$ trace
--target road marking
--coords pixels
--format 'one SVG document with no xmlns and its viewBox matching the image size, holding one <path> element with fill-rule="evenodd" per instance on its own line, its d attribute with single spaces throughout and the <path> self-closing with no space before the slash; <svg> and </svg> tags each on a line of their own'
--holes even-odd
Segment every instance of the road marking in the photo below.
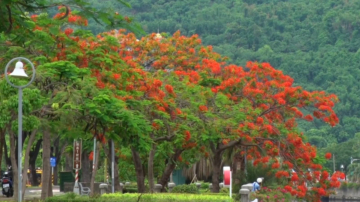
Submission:
<svg viewBox="0 0 360 202">
<path fill-rule="evenodd" d="M 29 190 L 30 193 L 41 193 L 41 190 Z M 60 190 L 53 190 L 53 192 L 57 192 L 56 193 L 60 192 Z"/>
</svg>

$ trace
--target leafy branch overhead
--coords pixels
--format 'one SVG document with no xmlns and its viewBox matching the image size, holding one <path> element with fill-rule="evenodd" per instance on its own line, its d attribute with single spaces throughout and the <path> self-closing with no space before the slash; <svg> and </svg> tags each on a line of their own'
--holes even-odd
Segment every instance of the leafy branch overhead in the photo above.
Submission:
<svg viewBox="0 0 360 202">
<path fill-rule="evenodd" d="M 119 11 L 114 10 L 111 6 L 104 8 L 99 9 L 87 1 L 83 0 L 54 1 L 37 0 L 23 1 L 25 0 L 16 1 L 18 0 L 12 0 L 8 1 L 0 1 L 0 20 L 1 24 L 0 28 L 0 32 L 12 33 L 16 29 L 25 29 L 28 31 L 32 31 L 28 24 L 24 22 L 28 17 L 28 13 L 37 13 L 47 11 L 53 8 L 64 6 L 65 10 L 64 14 L 58 19 L 61 20 L 67 17 L 71 11 L 71 9 L 75 9 L 79 11 L 77 15 L 90 19 L 94 19 L 95 21 L 108 29 L 119 27 L 122 27 L 139 34 L 143 32 L 140 26 L 136 23 L 132 21 L 129 17 L 123 16 L 118 14 Z M 124 7 L 131 8 L 129 3 L 122 0 L 117 0 L 112 3 L 114 4 L 118 4 Z"/>
</svg>

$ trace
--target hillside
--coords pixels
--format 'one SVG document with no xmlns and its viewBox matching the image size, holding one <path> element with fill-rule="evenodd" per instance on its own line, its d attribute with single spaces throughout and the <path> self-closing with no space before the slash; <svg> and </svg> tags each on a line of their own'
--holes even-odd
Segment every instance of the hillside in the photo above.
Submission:
<svg viewBox="0 0 360 202">
<path fill-rule="evenodd" d="M 341 102 L 337 105 L 336 110 L 340 119 L 340 124 L 333 128 L 317 121 L 310 123 L 301 122 L 301 128 L 303 128 L 312 143 L 320 147 L 324 147 L 339 142 L 343 142 L 353 137 L 355 133 L 360 131 L 360 120 L 357 114 L 360 109 L 360 91 L 359 86 L 360 72 L 359 68 L 360 56 L 360 1 L 356 0 L 180 0 L 129 0 L 133 10 L 118 10 L 126 15 L 133 16 L 139 22 L 147 32 L 166 32 L 171 34 L 178 30 L 186 35 L 199 34 L 205 44 L 212 45 L 218 52 L 231 58 L 230 62 L 242 65 L 248 60 L 267 61 L 277 68 L 294 78 L 297 85 L 301 85 L 308 90 L 324 90 L 328 92 L 337 94 Z M 99 26 L 93 24 L 91 28 L 94 32 L 102 31 Z M 94 4 L 101 6 L 98 0 L 93 0 Z"/>
</svg>

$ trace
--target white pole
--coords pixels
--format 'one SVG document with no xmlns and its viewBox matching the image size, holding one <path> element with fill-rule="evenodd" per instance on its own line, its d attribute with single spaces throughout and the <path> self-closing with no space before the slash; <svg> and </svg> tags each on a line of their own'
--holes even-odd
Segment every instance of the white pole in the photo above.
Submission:
<svg viewBox="0 0 360 202">
<path fill-rule="evenodd" d="M 75 169 L 75 183 L 73 191 L 75 194 L 80 194 L 78 180 L 79 179 L 78 174 L 78 169 Z"/>
<path fill-rule="evenodd" d="M 112 152 L 110 153 L 112 154 L 111 157 L 112 164 L 111 162 L 112 170 L 111 168 L 112 172 L 111 174 L 112 180 L 112 193 L 115 193 L 115 189 L 114 174 L 114 169 L 115 153 L 114 146 L 114 142 L 112 139 L 111 144 Z"/>
<path fill-rule="evenodd" d="M 22 97 L 23 93 L 22 88 L 19 88 L 18 108 L 18 201 L 21 202 L 22 200 L 22 160 Z"/>
<path fill-rule="evenodd" d="M 232 198 L 232 171 L 230 171 L 230 198 Z"/>
<path fill-rule="evenodd" d="M 94 138 L 93 154 L 93 169 L 92 167 L 94 173 L 95 164 L 96 160 L 95 162 L 96 158 L 96 138 Z"/>
</svg>

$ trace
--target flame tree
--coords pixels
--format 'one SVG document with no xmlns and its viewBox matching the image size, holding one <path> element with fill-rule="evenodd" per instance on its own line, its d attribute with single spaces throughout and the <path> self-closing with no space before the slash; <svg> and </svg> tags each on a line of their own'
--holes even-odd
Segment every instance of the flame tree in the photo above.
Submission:
<svg viewBox="0 0 360 202">
<path fill-rule="evenodd" d="M 315 91 L 310 92 L 293 85 L 293 79 L 265 63 L 249 62 L 245 68 L 224 63 L 225 59 L 208 47 L 201 46 L 201 41 L 196 35 L 189 37 L 181 36 L 179 32 L 170 37 L 158 38 L 153 34 L 145 37 L 138 41 L 133 34 L 125 34 L 121 32 L 105 33 L 96 37 L 80 30 L 67 29 L 59 31 L 59 37 L 54 37 L 55 48 L 53 54 L 48 56 L 42 68 L 49 68 L 50 73 L 60 76 L 65 75 L 73 79 L 70 69 L 87 72 L 84 76 L 97 87 L 97 91 L 89 92 L 84 89 L 86 99 L 77 107 L 60 103 L 60 109 L 78 112 L 77 118 L 86 118 L 85 130 L 101 131 L 102 135 L 131 147 L 140 192 L 144 191 L 143 181 L 144 171 L 141 165 L 140 153 L 150 153 L 148 159 L 149 165 L 154 163 L 153 153 L 157 147 L 174 147 L 173 151 L 165 149 L 169 161 L 159 181 L 164 186 L 168 180 L 169 176 L 175 165 L 183 160 L 180 155 L 185 151 L 184 155 L 191 156 L 197 150 L 204 151 L 213 162 L 212 180 L 215 192 L 219 191 L 220 164 L 224 151 L 232 149 L 236 146 L 254 146 L 249 149 L 247 158 L 253 158 L 254 164 L 271 162 L 278 178 L 286 178 L 290 176 L 290 169 L 295 169 L 297 173 L 285 187 L 295 196 L 316 199 L 328 193 L 329 188 L 339 186 L 336 176 L 329 181 L 321 166 L 315 163 L 316 148 L 304 142 L 304 136 L 297 130 L 296 120 L 301 118 L 310 121 L 317 118 L 335 126 L 338 120 L 332 108 L 337 101 L 337 96 Z M 84 23 L 85 19 L 70 15 L 65 19 L 77 23 Z M 50 32 L 46 26 L 37 23 L 36 30 Z M 312 190 L 306 191 L 305 182 L 314 183 Z M 278 156 L 283 160 L 281 167 Z M 310 114 L 304 115 L 304 109 Z M 307 172 L 310 167 L 313 173 Z"/>
<path fill-rule="evenodd" d="M 178 31 L 171 37 L 159 39 L 154 34 L 137 41 L 132 34 L 118 36 L 123 42 L 124 51 L 122 57 L 129 64 L 144 66 L 151 71 L 162 70 L 172 70 L 179 78 L 190 86 L 196 85 L 211 89 L 212 95 L 203 98 L 207 101 L 203 105 L 199 106 L 199 110 L 207 113 L 193 113 L 203 120 L 206 130 L 202 132 L 201 139 L 205 145 L 209 146 L 213 165 L 213 184 L 215 193 L 219 190 L 220 165 L 223 152 L 228 149 L 233 149 L 236 145 L 253 146 L 248 150 L 247 159 L 254 159 L 254 164 L 272 162 L 272 168 L 277 170 L 276 176 L 280 178 L 289 176 L 292 168 L 297 171 L 298 179 L 301 185 L 292 187 L 292 194 L 302 197 L 319 196 L 323 194 L 323 189 L 339 186 L 339 183 L 330 183 L 320 179 L 320 174 L 313 175 L 308 172 L 309 167 L 315 173 L 319 173 L 323 168 L 314 162 L 316 155 L 316 148 L 304 142 L 304 135 L 297 130 L 296 119 L 304 119 L 311 122 L 314 118 L 320 119 L 334 127 L 339 121 L 333 110 L 334 104 L 338 101 L 337 96 L 320 91 L 309 92 L 298 86 L 293 86 L 293 79 L 272 67 L 267 63 L 249 62 L 245 68 L 224 63 L 224 58 L 212 51 L 211 47 L 203 47 L 200 40 L 196 35 L 189 37 L 181 36 Z M 302 190 L 305 182 L 312 184 L 321 183 L 321 188 L 315 187 L 307 193 Z M 223 105 L 219 105 L 215 100 L 222 100 Z M 279 166 L 281 158 L 283 166 Z"/>
</svg>

